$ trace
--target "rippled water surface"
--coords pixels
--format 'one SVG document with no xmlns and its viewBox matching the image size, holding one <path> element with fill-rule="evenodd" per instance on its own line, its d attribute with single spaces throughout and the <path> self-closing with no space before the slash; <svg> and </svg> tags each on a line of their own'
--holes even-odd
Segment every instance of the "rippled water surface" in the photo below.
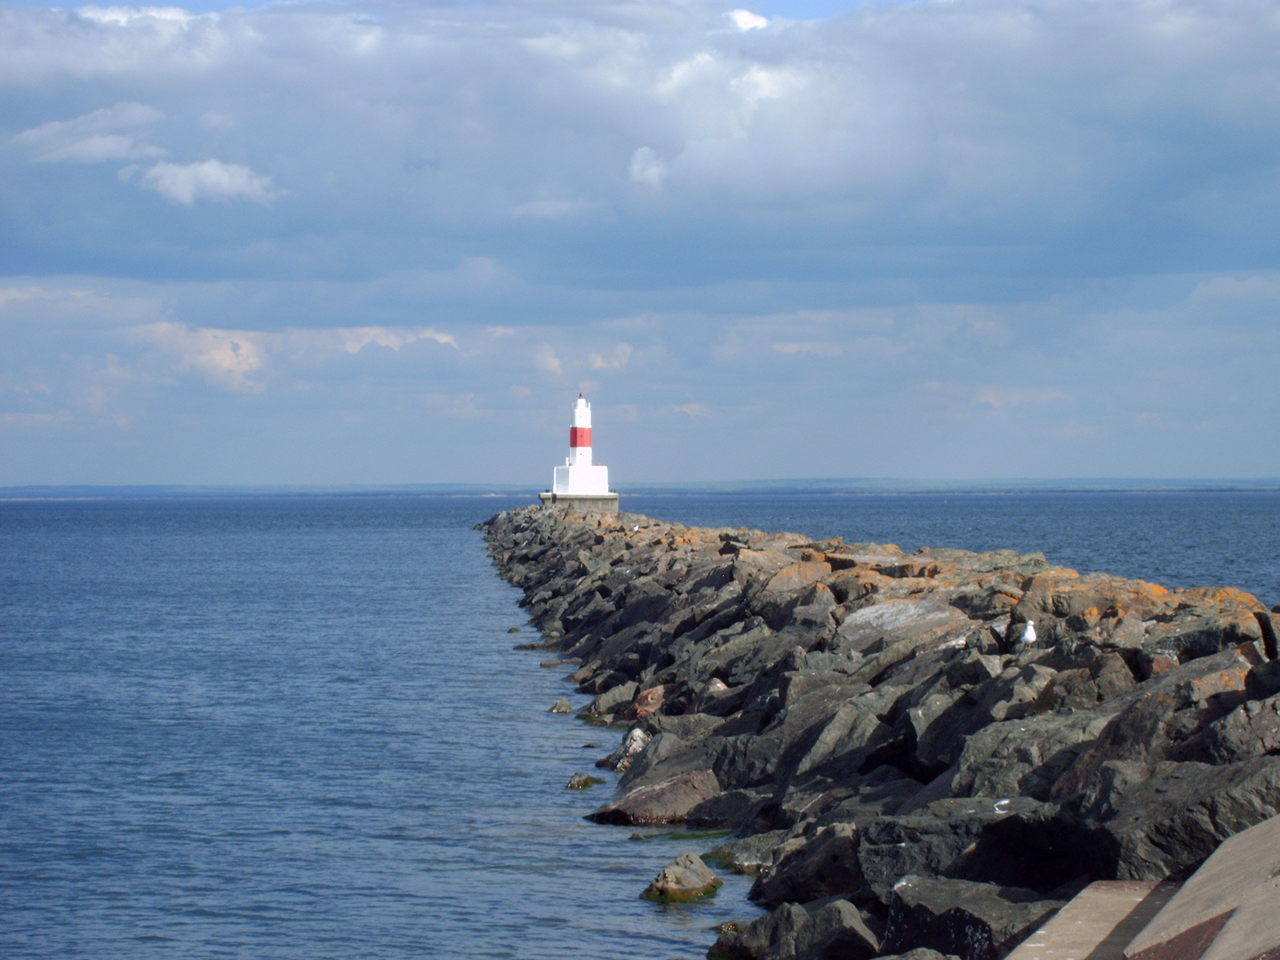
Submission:
<svg viewBox="0 0 1280 960">
<path fill-rule="evenodd" d="M 117 958 L 643 958 L 700 957 L 712 941 L 711 924 L 752 913 L 738 877 L 706 905 L 665 909 L 637 898 L 645 883 L 678 852 L 705 850 L 712 840 L 650 837 L 581 820 L 611 789 L 569 793 L 563 784 L 613 746 L 619 734 L 545 711 L 561 695 L 585 703 L 531 652 L 513 652 L 511 626 L 525 623 L 515 592 L 496 577 L 471 524 L 528 498 L 441 498 L 414 496 L 262 497 L 0 502 L 0 957 Z M 1054 562 L 1154 579 L 1172 585 L 1231 583 L 1280 603 L 1280 497 L 1269 494 L 1054 495 L 988 497 L 635 496 L 625 506 L 659 518 L 899 543 L 1044 550 Z"/>
</svg>

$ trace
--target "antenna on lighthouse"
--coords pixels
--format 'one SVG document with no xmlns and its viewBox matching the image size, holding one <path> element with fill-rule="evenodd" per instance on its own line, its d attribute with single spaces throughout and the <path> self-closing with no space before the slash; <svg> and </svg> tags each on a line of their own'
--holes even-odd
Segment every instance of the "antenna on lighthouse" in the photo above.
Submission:
<svg viewBox="0 0 1280 960">
<path fill-rule="evenodd" d="M 593 463 L 591 405 L 580 391 L 574 406 L 569 434 L 569 454 L 563 466 L 554 467 L 551 490 L 538 495 L 545 505 L 563 505 L 573 508 L 609 513 L 618 513 L 618 494 L 609 490 L 607 466 Z"/>
</svg>

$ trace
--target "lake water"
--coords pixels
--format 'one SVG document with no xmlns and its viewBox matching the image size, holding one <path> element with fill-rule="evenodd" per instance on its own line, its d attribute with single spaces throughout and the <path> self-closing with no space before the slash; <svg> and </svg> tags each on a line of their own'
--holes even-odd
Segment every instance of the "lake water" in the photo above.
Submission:
<svg viewBox="0 0 1280 960">
<path fill-rule="evenodd" d="M 613 747 L 619 734 L 545 711 L 560 696 L 585 704 L 536 653 L 511 651 L 514 642 L 532 640 L 514 590 L 497 578 L 473 524 L 528 497 L 348 496 L 206 497 L 0 502 L 0 956 L 31 958 L 520 958 L 526 960 L 701 957 L 714 938 L 712 924 L 752 914 L 739 877 L 707 904 L 667 908 L 638 899 L 641 889 L 670 858 L 714 843 L 590 824 L 581 817 L 607 798 L 612 785 L 571 793 L 564 783 Z M 636 495 L 623 500 L 627 509 L 681 522 L 791 530 L 852 540 L 1045 551 L 1053 562 L 1153 579 L 1171 586 L 1229 584 L 1280 604 L 1280 494 L 1172 493 L 901 496 Z"/>
</svg>

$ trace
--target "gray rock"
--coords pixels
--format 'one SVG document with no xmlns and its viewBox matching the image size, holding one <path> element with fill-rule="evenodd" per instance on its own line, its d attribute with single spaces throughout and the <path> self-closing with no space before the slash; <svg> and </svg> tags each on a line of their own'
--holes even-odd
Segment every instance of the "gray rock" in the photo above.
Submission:
<svg viewBox="0 0 1280 960">
<path fill-rule="evenodd" d="M 1143 683 L 1116 699 L 1112 704 L 1120 707 L 1090 746 L 1062 773 L 1052 790 L 1052 798 L 1060 802 L 1075 796 L 1077 805 L 1091 818 L 1107 817 L 1116 807 L 1124 788 L 1143 779 L 1154 764 L 1177 752 L 1180 746 L 1247 697 L 1251 668 L 1260 661 L 1252 646 L 1228 650 L 1190 662 Z"/>
<path fill-rule="evenodd" d="M 622 709 L 630 704 L 638 691 L 639 685 L 634 681 L 625 681 L 612 686 L 597 696 L 582 712 L 583 717 L 601 717 Z"/>
<path fill-rule="evenodd" d="M 552 713 L 561 714 L 571 713 L 573 708 L 569 700 L 563 698 L 558 700 L 549 708 L 548 712 Z"/>
<path fill-rule="evenodd" d="M 1179 753 L 1179 759 L 1197 759 L 1201 757 L 1215 764 L 1225 764 L 1237 762 L 1253 757 L 1280 753 L 1280 695 L 1274 695 L 1265 699 L 1247 701 L 1222 718 L 1211 723 Z"/>
<path fill-rule="evenodd" d="M 1124 791 L 1115 814 L 1092 825 L 1090 833 L 1081 835 L 1082 846 L 1091 853 L 1093 875 L 1126 880 L 1182 878 L 1190 874 L 1224 839 L 1280 813 L 1280 757 L 1264 756 L 1229 765 L 1165 762 L 1156 764 L 1149 775 L 1132 784 Z"/>
</svg>

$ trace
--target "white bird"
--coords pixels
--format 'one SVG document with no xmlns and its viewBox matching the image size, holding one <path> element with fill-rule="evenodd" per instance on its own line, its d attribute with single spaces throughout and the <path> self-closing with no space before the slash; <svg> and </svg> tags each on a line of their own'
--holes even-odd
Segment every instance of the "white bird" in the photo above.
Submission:
<svg viewBox="0 0 1280 960">
<path fill-rule="evenodd" d="M 1034 621 L 1028 620 L 1023 631 L 1020 642 L 1023 644 L 1031 644 L 1036 642 L 1037 637 L 1034 625 Z"/>
</svg>

